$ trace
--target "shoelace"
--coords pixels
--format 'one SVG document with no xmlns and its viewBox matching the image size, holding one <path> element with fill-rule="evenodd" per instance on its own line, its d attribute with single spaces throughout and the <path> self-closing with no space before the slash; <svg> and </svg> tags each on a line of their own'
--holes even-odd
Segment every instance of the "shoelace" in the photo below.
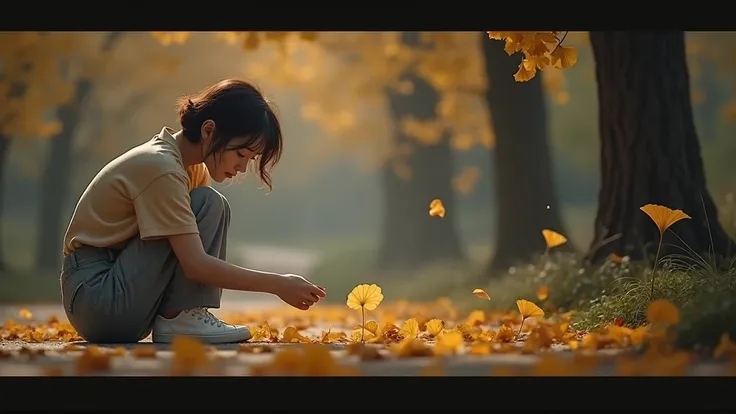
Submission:
<svg viewBox="0 0 736 414">
<path fill-rule="evenodd" d="M 224 323 L 211 313 L 205 308 L 195 308 L 188 311 L 193 316 L 197 317 L 197 319 L 203 321 L 204 323 L 208 323 L 213 326 L 217 324 L 217 327 L 222 327 Z"/>
</svg>

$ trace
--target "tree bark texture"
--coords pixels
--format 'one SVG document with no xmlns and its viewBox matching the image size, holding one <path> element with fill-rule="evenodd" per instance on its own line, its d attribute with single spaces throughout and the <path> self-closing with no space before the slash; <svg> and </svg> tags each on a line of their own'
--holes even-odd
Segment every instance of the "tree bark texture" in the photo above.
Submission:
<svg viewBox="0 0 736 414">
<path fill-rule="evenodd" d="M 641 206 L 652 203 L 682 210 L 693 218 L 678 222 L 671 228 L 682 241 L 668 231 L 662 253 L 684 254 L 682 240 L 691 249 L 703 257 L 713 251 L 718 256 L 731 256 L 733 243 L 720 225 L 716 207 L 707 189 L 702 159 L 691 106 L 690 83 L 685 54 L 684 31 L 653 32 L 590 32 L 590 39 L 595 59 L 599 101 L 599 123 L 601 139 L 601 183 L 594 239 L 587 257 L 593 262 L 615 253 L 621 256 L 628 255 L 634 260 L 655 257 L 660 234 L 650 218 L 640 210 Z"/>
<path fill-rule="evenodd" d="M 491 40 L 483 33 L 482 45 L 489 85 L 486 96 L 496 138 L 495 147 L 492 153 L 496 175 L 497 230 L 494 255 L 489 266 L 490 274 L 530 260 L 544 252 L 546 246 L 541 233 L 541 229 L 548 228 L 566 235 L 566 230 L 561 219 L 554 179 L 551 152 L 548 142 L 547 112 L 540 71 L 530 82 L 518 83 L 513 77 L 521 60 L 518 55 L 509 56 L 504 50 L 503 42 Z"/>
<path fill-rule="evenodd" d="M 399 177 L 388 164 L 382 173 L 384 190 L 384 221 L 378 257 L 378 267 L 385 269 L 402 269 L 423 266 L 439 260 L 464 260 L 465 256 L 458 237 L 455 210 L 455 197 L 452 187 L 453 161 L 447 133 L 437 145 L 423 145 L 400 131 L 401 120 L 410 115 L 420 120 L 430 120 L 436 118 L 436 106 L 439 100 L 438 94 L 426 81 L 412 74 L 406 74 L 404 78 L 414 84 L 414 93 L 403 95 L 390 90 L 386 91 L 392 118 L 396 126 L 394 136 L 397 143 L 411 143 L 415 150 L 406 160 L 412 174 L 411 179 L 407 180 Z M 436 198 L 441 199 L 447 212 L 444 218 L 429 216 L 429 203 Z"/>
</svg>

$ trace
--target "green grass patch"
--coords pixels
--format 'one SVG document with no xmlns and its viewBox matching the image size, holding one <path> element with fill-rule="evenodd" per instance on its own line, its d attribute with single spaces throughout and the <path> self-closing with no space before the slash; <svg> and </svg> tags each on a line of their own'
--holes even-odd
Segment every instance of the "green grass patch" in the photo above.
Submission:
<svg viewBox="0 0 736 414">
<path fill-rule="evenodd" d="M 514 310 L 518 299 L 532 300 L 546 310 L 576 311 L 573 328 L 581 330 L 593 330 L 620 317 L 628 327 L 636 327 L 646 322 L 646 311 L 652 299 L 665 299 L 673 303 L 680 311 L 681 321 L 676 328 L 676 344 L 689 349 L 714 346 L 725 332 L 736 339 L 736 265 L 717 267 L 696 254 L 674 255 L 660 259 L 654 279 L 654 296 L 652 297 L 652 268 L 639 263 L 615 263 L 610 260 L 595 266 L 587 265 L 578 253 L 554 252 L 525 265 L 513 267 L 500 274 L 488 276 L 484 269 L 491 248 L 477 248 L 468 263 L 451 263 L 437 264 L 410 272 L 378 272 L 372 269 L 375 257 L 374 250 L 365 247 L 329 254 L 312 278 L 340 294 L 331 296 L 332 301 L 343 301 L 345 295 L 358 283 L 377 283 L 382 286 L 387 300 L 427 301 L 445 297 L 452 299 L 461 311 L 468 312 L 474 309 L 488 309 L 489 305 L 471 294 L 473 288 L 483 288 L 492 297 L 490 307 L 500 310 Z M 721 207 L 719 220 L 730 235 L 736 238 L 736 203 L 728 198 L 727 204 Z M 537 290 L 543 286 L 548 288 L 549 296 L 544 302 L 537 299 Z"/>
<path fill-rule="evenodd" d="M 376 283 L 382 286 L 386 300 L 433 301 L 440 297 L 450 298 L 462 312 L 480 309 L 514 310 L 518 299 L 532 300 L 546 310 L 577 311 L 572 326 L 580 330 L 595 330 L 602 324 L 610 324 L 617 318 L 623 319 L 627 326 L 636 327 L 645 322 L 646 310 L 650 302 L 651 280 L 651 268 L 637 263 L 615 263 L 609 260 L 598 266 L 587 266 L 578 254 L 563 252 L 554 253 L 541 257 L 535 262 L 515 267 L 490 279 L 485 274 L 485 259 L 478 253 L 467 263 L 440 263 L 410 272 L 379 272 L 374 269 L 375 251 L 365 247 L 359 248 L 346 248 L 327 256 L 311 278 L 316 282 L 328 288 L 330 302 L 343 302 L 354 286 L 360 283 Z M 664 258 L 655 276 L 654 297 L 669 300 L 680 309 L 681 322 L 677 328 L 677 343 L 684 348 L 712 347 L 723 333 L 730 333 L 732 338 L 736 338 L 736 266 L 726 270 L 719 270 L 702 260 L 687 266 L 677 257 Z M 483 288 L 491 297 L 491 305 L 471 294 L 474 288 Z M 546 301 L 537 300 L 537 290 L 544 285 L 550 292 Z"/>
</svg>

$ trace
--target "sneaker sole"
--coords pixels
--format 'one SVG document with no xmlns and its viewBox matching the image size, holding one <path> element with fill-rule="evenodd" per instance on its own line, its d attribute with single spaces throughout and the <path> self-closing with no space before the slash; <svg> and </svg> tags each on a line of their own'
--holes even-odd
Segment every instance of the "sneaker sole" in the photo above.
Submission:
<svg viewBox="0 0 736 414">
<path fill-rule="evenodd" d="M 152 341 L 155 343 L 171 343 L 177 336 L 186 336 L 194 338 L 204 343 L 211 344 L 220 344 L 244 342 L 250 339 L 252 335 L 248 329 L 241 329 L 243 330 L 232 331 L 222 334 L 209 335 L 193 334 L 157 334 L 154 332 L 152 336 Z"/>
</svg>

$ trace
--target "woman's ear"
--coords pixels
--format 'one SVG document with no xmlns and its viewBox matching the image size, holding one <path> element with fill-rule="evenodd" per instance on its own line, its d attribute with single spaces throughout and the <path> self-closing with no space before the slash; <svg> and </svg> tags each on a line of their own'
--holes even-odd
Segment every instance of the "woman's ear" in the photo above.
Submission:
<svg viewBox="0 0 736 414">
<path fill-rule="evenodd" d="M 214 121 L 210 120 L 207 120 L 202 124 L 201 129 L 201 137 L 203 141 L 211 141 L 215 129 L 215 125 Z"/>
</svg>

